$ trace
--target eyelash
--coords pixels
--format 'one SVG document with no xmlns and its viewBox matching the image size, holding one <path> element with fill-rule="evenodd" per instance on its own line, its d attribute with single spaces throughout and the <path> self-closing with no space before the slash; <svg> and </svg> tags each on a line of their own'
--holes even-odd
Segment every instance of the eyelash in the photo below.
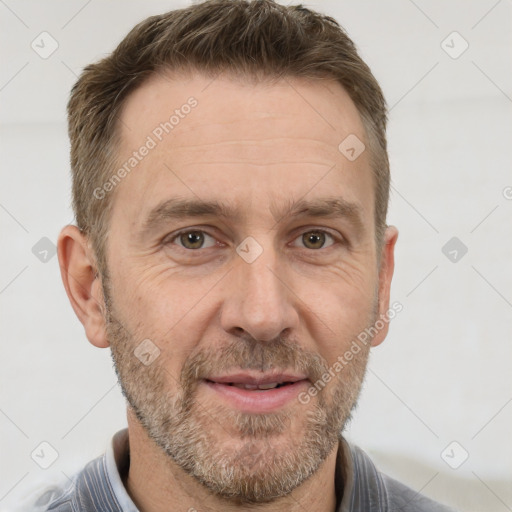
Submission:
<svg viewBox="0 0 512 512">
<path fill-rule="evenodd" d="M 301 247 L 304 249 L 312 252 L 319 251 L 323 249 L 327 249 L 337 243 L 344 243 L 343 239 L 324 229 L 310 228 L 304 231 L 303 231 L 293 239 L 293 242 L 308 233 L 321 233 L 331 238 L 332 243 L 326 247 L 323 247 L 319 249 L 310 249 L 306 247 Z M 168 245 L 172 244 L 179 239 L 181 235 L 194 232 L 195 233 L 201 233 L 217 241 L 215 237 L 202 229 L 192 229 L 188 228 L 188 229 L 180 231 L 164 241 L 164 245 Z M 195 249 L 190 249 L 178 244 L 175 244 L 179 247 L 184 250 L 191 253 L 198 252 L 205 249 L 209 249 L 210 247 Z"/>
</svg>

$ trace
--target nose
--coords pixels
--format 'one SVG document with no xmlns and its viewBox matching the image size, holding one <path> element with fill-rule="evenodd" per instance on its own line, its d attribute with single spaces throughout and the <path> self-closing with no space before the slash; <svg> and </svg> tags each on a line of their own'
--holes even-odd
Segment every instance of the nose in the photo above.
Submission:
<svg viewBox="0 0 512 512">
<path fill-rule="evenodd" d="M 276 256 L 271 249 L 266 249 L 252 264 L 240 259 L 230 274 L 230 281 L 226 289 L 221 314 L 221 324 L 223 329 L 230 334 L 237 336 L 249 335 L 254 339 L 260 341 L 269 341 L 288 334 L 298 327 L 299 317 L 296 307 L 297 298 L 294 294 L 283 267 L 279 265 Z"/>
</svg>

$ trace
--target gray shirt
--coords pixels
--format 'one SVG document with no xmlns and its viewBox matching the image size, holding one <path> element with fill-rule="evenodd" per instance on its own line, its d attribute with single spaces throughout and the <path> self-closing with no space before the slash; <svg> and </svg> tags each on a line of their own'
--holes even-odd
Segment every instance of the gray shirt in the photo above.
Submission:
<svg viewBox="0 0 512 512">
<path fill-rule="evenodd" d="M 72 482 L 65 488 L 53 488 L 46 491 L 29 510 L 33 512 L 138 512 L 137 508 L 129 496 L 123 484 L 121 475 L 126 475 L 129 467 L 129 456 L 128 433 L 126 428 L 115 435 L 109 448 L 104 455 L 92 461 L 74 477 Z M 337 501 L 337 512 L 452 512 L 454 511 L 429 499 L 386 475 L 379 472 L 366 453 L 359 448 L 341 438 L 342 449 L 338 450 L 335 478 Z M 189 506 L 193 511 L 193 503 Z"/>
</svg>

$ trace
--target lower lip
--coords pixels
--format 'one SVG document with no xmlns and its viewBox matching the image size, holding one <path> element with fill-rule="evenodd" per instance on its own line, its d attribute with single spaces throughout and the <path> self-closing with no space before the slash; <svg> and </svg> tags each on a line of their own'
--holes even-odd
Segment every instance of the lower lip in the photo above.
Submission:
<svg viewBox="0 0 512 512">
<path fill-rule="evenodd" d="M 248 390 L 225 384 L 208 381 L 202 381 L 209 389 L 226 401 L 229 405 L 238 409 L 243 412 L 254 413 L 266 413 L 273 412 L 282 407 L 293 400 L 298 400 L 298 394 L 308 388 L 308 380 L 302 380 L 281 387 L 267 390 Z"/>
</svg>

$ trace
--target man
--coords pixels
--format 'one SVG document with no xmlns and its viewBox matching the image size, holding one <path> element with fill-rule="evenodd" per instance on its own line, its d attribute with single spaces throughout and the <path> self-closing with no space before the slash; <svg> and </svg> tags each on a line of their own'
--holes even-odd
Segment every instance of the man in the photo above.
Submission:
<svg viewBox="0 0 512 512">
<path fill-rule="evenodd" d="M 73 89 L 68 108 L 74 204 L 77 226 L 65 226 L 58 240 L 59 259 L 66 292 L 91 344 L 110 349 L 128 407 L 128 430 L 117 433 L 107 454 L 86 466 L 66 489 L 50 491 L 38 501 L 41 511 L 222 511 L 241 510 L 282 511 L 439 511 L 448 510 L 378 472 L 366 454 L 340 436 L 357 400 L 371 348 L 384 341 L 392 308 L 389 302 L 397 229 L 385 224 L 390 180 L 386 146 L 386 106 L 380 87 L 336 21 L 301 7 L 285 7 L 270 1 L 214 0 L 147 19 L 132 30 L 110 56 L 86 68 Z"/>
</svg>

